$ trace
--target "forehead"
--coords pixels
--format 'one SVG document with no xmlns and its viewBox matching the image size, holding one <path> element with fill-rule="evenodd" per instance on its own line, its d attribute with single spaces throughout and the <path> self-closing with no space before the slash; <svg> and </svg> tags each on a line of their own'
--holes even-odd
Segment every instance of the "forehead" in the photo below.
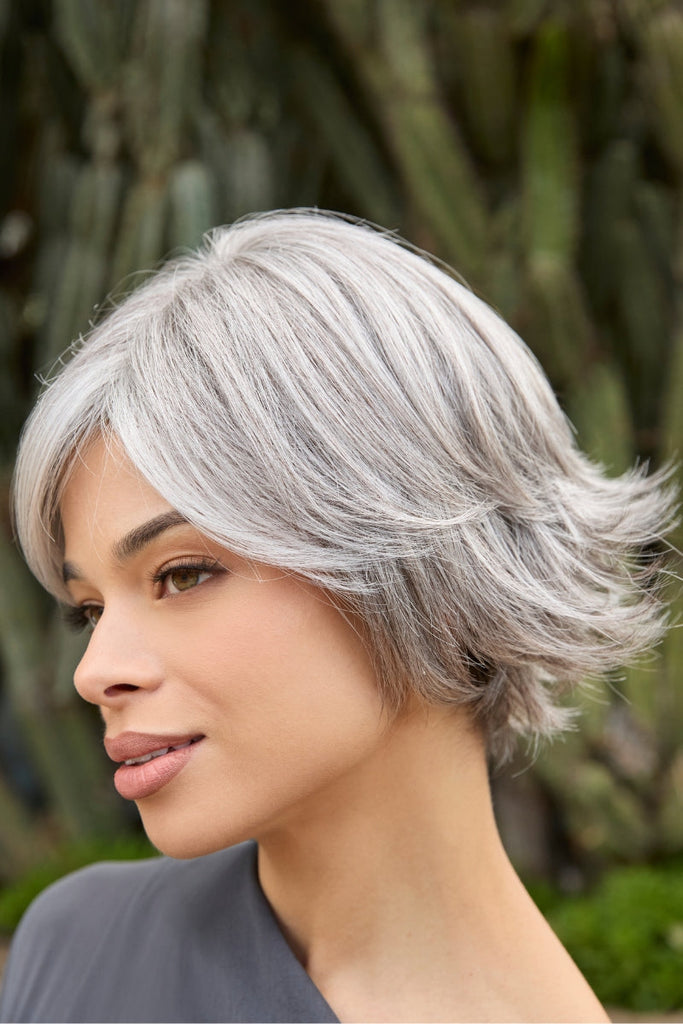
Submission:
<svg viewBox="0 0 683 1024">
<path fill-rule="evenodd" d="M 65 556 L 73 545 L 86 541 L 113 540 L 137 526 L 141 522 L 167 511 L 172 508 L 134 467 L 116 440 L 98 438 L 82 454 L 64 489 L 60 503 L 60 516 L 64 539 Z"/>
</svg>

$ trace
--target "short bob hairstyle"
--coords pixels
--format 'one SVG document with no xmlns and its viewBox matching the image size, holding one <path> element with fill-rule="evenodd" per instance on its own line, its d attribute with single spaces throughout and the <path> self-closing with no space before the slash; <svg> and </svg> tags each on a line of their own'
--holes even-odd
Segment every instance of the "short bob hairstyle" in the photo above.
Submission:
<svg viewBox="0 0 683 1024">
<path fill-rule="evenodd" d="M 19 540 L 33 573 L 59 600 L 69 600 L 62 578 L 61 495 L 75 464 L 95 437 L 115 438 L 143 476 L 200 531 L 239 554 L 298 574 L 325 589 L 362 628 L 386 705 L 398 710 L 411 692 L 436 705 L 466 706 L 484 730 L 491 755 L 500 760 L 510 753 L 515 735 L 546 736 L 566 724 L 567 713 L 555 703 L 560 688 L 629 660 L 660 637 L 665 615 L 652 589 L 653 563 L 646 555 L 671 523 L 673 496 L 662 475 L 647 478 L 640 468 L 613 480 L 576 449 L 573 434 L 540 367 L 516 334 L 483 302 L 434 262 L 387 233 L 338 215 L 295 209 L 254 216 L 208 233 L 201 250 L 166 264 L 91 331 L 41 397 L 23 433 L 14 486 L 15 520 Z"/>
</svg>

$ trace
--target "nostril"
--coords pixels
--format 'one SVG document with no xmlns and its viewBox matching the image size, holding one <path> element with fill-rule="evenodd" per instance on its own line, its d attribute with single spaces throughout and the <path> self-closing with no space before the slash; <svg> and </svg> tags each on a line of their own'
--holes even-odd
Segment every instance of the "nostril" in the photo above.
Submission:
<svg viewBox="0 0 683 1024">
<path fill-rule="evenodd" d="M 114 697 L 122 693 L 134 691 L 140 688 L 133 684 L 116 684 L 106 688 L 105 695 L 109 697 Z"/>
</svg>

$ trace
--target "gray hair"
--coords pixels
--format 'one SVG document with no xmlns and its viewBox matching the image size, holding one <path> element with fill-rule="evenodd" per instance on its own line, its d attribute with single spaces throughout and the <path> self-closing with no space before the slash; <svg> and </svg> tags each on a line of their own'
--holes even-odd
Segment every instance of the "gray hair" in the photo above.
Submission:
<svg viewBox="0 0 683 1024">
<path fill-rule="evenodd" d="M 384 699 L 398 709 L 412 691 L 432 704 L 467 706 L 485 730 L 491 754 L 500 759 L 510 752 L 515 735 L 546 736 L 567 724 L 567 711 L 555 703 L 560 689 L 631 659 L 661 636 L 665 617 L 653 587 L 654 563 L 647 555 L 671 523 L 673 496 L 663 473 L 647 478 L 641 468 L 613 480 L 580 452 L 543 372 L 521 340 L 486 304 L 429 258 L 382 231 L 334 214 L 298 209 L 255 216 L 209 233 L 200 251 L 169 262 L 96 326 L 41 396 L 22 437 L 14 485 L 15 519 L 20 543 L 33 573 L 58 599 L 69 600 L 61 577 L 60 495 L 84 446 L 97 435 L 115 436 L 145 479 L 198 529 L 240 555 L 288 569 L 324 588 L 362 621 Z"/>
</svg>

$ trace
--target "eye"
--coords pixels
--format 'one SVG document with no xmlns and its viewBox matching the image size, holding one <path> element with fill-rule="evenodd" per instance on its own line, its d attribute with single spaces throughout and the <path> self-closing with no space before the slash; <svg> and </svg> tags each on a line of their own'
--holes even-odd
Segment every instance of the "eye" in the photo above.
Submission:
<svg viewBox="0 0 683 1024">
<path fill-rule="evenodd" d="M 76 607 L 68 607 L 63 610 L 63 617 L 67 627 L 75 632 L 79 632 L 85 629 L 92 631 L 100 620 L 104 610 L 103 606 L 99 605 L 83 605 Z"/>
<path fill-rule="evenodd" d="M 162 597 L 178 595 L 195 588 L 214 576 L 226 570 L 215 561 L 208 564 L 189 564 L 177 565 L 161 571 L 156 575 L 155 580 L 160 584 Z"/>
<path fill-rule="evenodd" d="M 104 607 L 97 605 L 87 605 L 82 608 L 83 615 L 87 625 L 93 628 L 97 625 L 104 611 Z"/>
<path fill-rule="evenodd" d="M 202 571 L 194 569 L 177 569 L 168 573 L 164 581 L 166 593 L 179 593 L 194 588 L 209 578 L 211 574 L 206 571 Z"/>
</svg>

